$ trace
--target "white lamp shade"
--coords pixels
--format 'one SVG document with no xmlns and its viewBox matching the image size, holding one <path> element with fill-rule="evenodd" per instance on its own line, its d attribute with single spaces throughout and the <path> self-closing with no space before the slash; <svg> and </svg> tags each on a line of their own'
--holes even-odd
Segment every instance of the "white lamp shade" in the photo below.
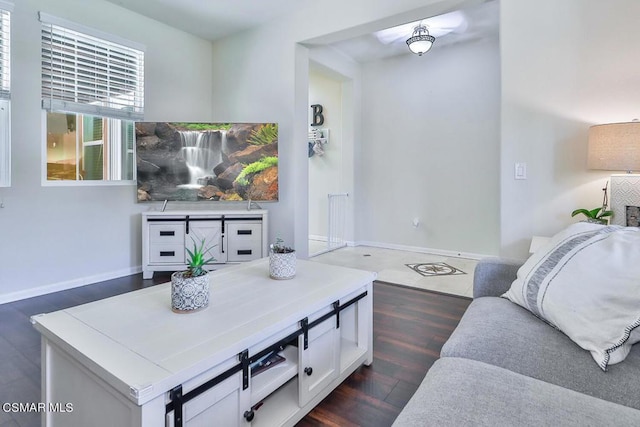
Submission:
<svg viewBox="0 0 640 427">
<path fill-rule="evenodd" d="M 626 123 L 617 123 L 592 126 L 589 130 L 588 147 L 588 168 L 592 169 L 618 171 L 627 171 L 640 170 L 640 122 L 628 122 Z"/>
</svg>

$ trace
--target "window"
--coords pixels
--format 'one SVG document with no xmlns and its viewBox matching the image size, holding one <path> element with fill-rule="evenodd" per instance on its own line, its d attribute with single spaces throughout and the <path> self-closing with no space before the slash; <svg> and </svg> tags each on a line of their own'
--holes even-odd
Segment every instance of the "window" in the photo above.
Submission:
<svg viewBox="0 0 640 427">
<path fill-rule="evenodd" d="M 57 112 L 46 112 L 47 142 L 46 155 L 47 161 L 47 181 L 74 181 L 78 180 L 95 181 L 129 181 L 134 179 L 134 122 L 84 114 Z"/>
<path fill-rule="evenodd" d="M 0 0 L 0 187 L 10 186 L 11 174 L 11 161 L 10 118 L 10 12 L 12 8 L 11 4 Z"/>
<path fill-rule="evenodd" d="M 40 13 L 42 25 L 42 106 L 46 116 L 43 121 L 46 128 L 46 181 L 88 181 L 94 183 L 98 181 L 134 181 L 135 143 L 134 121 L 143 119 L 144 107 L 144 54 L 140 46 L 63 20 Z"/>
</svg>

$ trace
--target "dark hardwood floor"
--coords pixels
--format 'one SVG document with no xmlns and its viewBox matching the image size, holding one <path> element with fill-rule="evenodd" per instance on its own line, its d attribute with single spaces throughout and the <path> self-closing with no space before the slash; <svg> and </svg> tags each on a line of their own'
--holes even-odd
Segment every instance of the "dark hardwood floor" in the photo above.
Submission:
<svg viewBox="0 0 640 427">
<path fill-rule="evenodd" d="M 326 398 L 299 423 L 297 427 L 324 426 L 346 427 L 351 426 L 376 427 L 390 426 L 418 387 L 430 367 L 439 357 L 441 347 L 453 331 L 471 301 L 467 298 L 447 295 L 389 284 L 376 282 L 374 286 L 374 361 L 370 367 L 362 366 Z"/>
<path fill-rule="evenodd" d="M 30 323 L 30 317 L 37 314 L 51 312 L 170 281 L 170 274 L 156 273 L 152 280 L 143 280 L 141 274 L 129 276 L 68 290 L 0 305 L 0 427 L 40 427 L 40 413 L 6 412 L 2 408 L 5 403 L 23 403 L 40 402 L 40 335 Z"/>
<path fill-rule="evenodd" d="M 361 366 L 297 425 L 303 426 L 390 426 L 419 385 L 428 369 L 439 356 L 440 349 L 455 327 L 469 304 L 469 299 L 376 282 L 374 286 L 374 363 L 369 367 Z M 11 303 L 0 305 L 0 404 L 40 402 L 40 335 L 29 322 L 30 316 L 62 309 L 169 281 L 169 274 L 155 273 L 153 280 L 143 280 L 140 274 Z M 0 427 L 40 427 L 40 414 L 5 412 L 0 405 Z"/>
</svg>

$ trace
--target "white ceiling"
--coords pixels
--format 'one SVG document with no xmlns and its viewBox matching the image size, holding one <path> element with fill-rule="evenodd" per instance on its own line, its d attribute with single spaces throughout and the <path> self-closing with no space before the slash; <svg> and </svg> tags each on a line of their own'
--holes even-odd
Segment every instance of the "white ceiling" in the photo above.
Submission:
<svg viewBox="0 0 640 427">
<path fill-rule="evenodd" d="M 499 2 L 496 0 L 487 2 L 470 8 L 456 11 L 442 15 L 424 19 L 417 17 L 415 21 L 392 28 L 387 29 L 330 44 L 333 48 L 338 50 L 358 62 L 364 62 L 386 58 L 399 55 L 412 55 L 405 42 L 411 35 L 414 27 L 420 23 L 427 26 L 429 33 L 436 38 L 432 48 L 434 50 L 460 43 L 478 40 L 488 37 L 496 37 L 499 32 Z"/>
<path fill-rule="evenodd" d="M 267 22 L 276 17 L 306 5 L 311 0 L 149 0 L 106 0 L 140 14 L 208 40 L 215 40 L 236 32 Z"/>
<path fill-rule="evenodd" d="M 311 0 L 144 0 L 107 0 L 113 3 L 176 28 L 208 40 L 214 40 L 265 23 L 278 16 L 306 6 Z M 416 21 L 393 28 L 330 44 L 334 48 L 349 56 L 358 62 L 364 62 L 404 54 L 410 54 L 405 42 L 416 24 L 422 22 L 436 38 L 433 50 L 458 43 L 497 35 L 499 26 L 499 0 L 490 0 L 474 7 L 431 18 L 416 17 Z"/>
</svg>

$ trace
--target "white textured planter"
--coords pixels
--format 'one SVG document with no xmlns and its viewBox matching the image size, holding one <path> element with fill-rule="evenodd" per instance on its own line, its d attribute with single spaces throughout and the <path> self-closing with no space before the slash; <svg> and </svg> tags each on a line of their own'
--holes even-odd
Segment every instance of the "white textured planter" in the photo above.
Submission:
<svg viewBox="0 0 640 427">
<path fill-rule="evenodd" d="M 271 278 L 279 280 L 284 280 L 293 278 L 296 273 L 296 256 L 295 252 L 283 253 L 277 253 L 271 252 L 269 256 L 269 269 Z"/>
<path fill-rule="evenodd" d="M 171 307 L 173 312 L 180 313 L 190 313 L 198 311 L 207 307 L 209 303 L 210 286 L 209 283 L 209 273 L 196 277 L 184 277 L 185 271 L 178 271 L 171 274 Z"/>
</svg>

